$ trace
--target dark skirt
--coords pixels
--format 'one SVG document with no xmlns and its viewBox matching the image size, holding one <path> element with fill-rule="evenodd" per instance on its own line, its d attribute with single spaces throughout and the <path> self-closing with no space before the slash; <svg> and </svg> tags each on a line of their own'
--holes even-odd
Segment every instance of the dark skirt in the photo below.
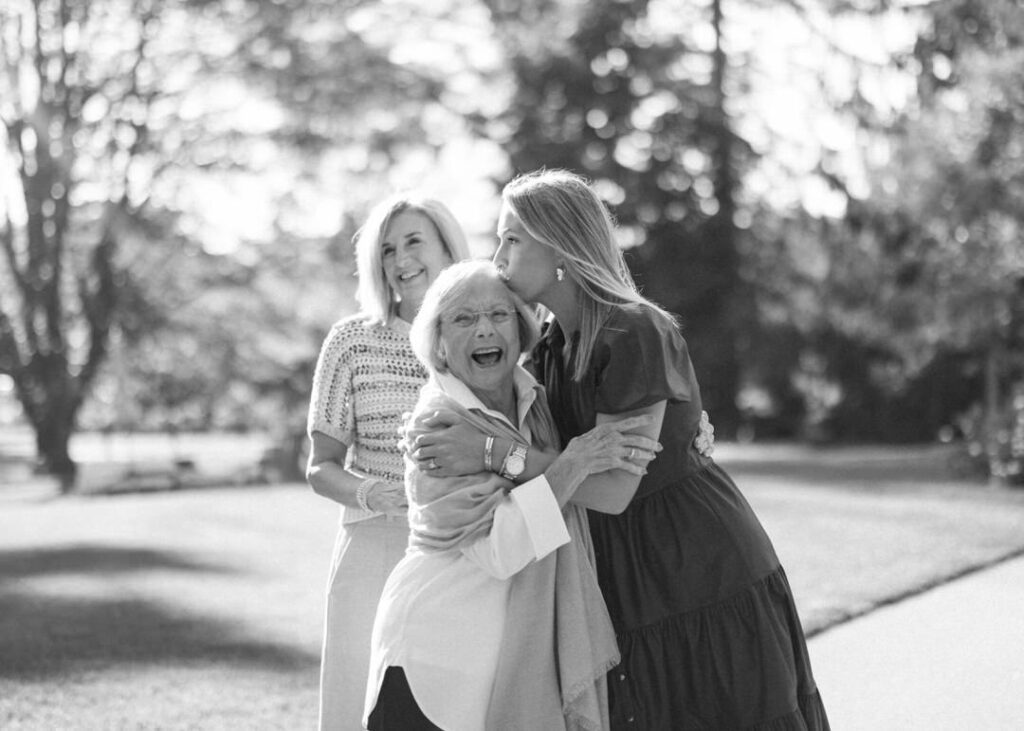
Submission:
<svg viewBox="0 0 1024 731">
<path fill-rule="evenodd" d="M 371 731 L 444 731 L 429 720 L 419 707 L 412 692 L 402 667 L 391 666 L 386 669 L 375 707 L 368 717 L 367 728 Z"/>
<path fill-rule="evenodd" d="M 589 514 L 599 579 L 618 638 L 623 662 L 608 675 L 613 729 L 671 730 L 698 729 L 776 731 L 830 728 L 811 671 L 806 644 L 787 579 L 768 537 L 743 495 L 724 471 L 714 463 L 646 496 L 638 496 L 621 515 Z"/>
</svg>

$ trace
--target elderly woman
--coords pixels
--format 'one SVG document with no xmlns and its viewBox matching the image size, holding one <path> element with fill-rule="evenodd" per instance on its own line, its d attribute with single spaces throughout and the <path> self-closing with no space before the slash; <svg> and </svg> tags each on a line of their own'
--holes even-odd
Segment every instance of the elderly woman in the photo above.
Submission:
<svg viewBox="0 0 1024 731">
<path fill-rule="evenodd" d="M 602 676 L 619 658 L 590 559 L 589 539 L 582 509 L 565 506 L 581 482 L 592 473 L 620 468 L 640 475 L 647 460 L 625 460 L 630 451 L 653 455 L 654 442 L 628 434 L 640 421 L 600 427 L 571 441 L 543 473 L 518 485 L 516 459 L 519 449 L 556 450 L 559 443 L 543 394 L 532 377 L 517 364 L 522 350 L 535 344 L 539 333 L 531 311 L 507 289 L 491 262 L 457 263 L 439 275 L 427 294 L 410 333 L 414 350 L 431 374 L 407 427 L 410 440 L 438 409 L 457 413 L 494 438 L 512 441 L 516 448 L 507 456 L 491 451 L 494 439 L 487 439 L 485 461 L 497 470 L 461 477 L 437 478 L 407 459 L 406 483 L 410 529 L 409 548 L 384 588 L 375 623 L 366 704 L 368 728 L 376 731 L 441 728 L 446 730 L 607 728 L 607 711 Z"/>
<path fill-rule="evenodd" d="M 355 239 L 359 281 L 357 296 L 361 312 L 336 323 L 324 340 L 314 376 L 308 423 L 311 449 L 307 473 L 308 482 L 318 494 L 341 506 L 340 524 L 331 564 L 322 650 L 319 727 L 323 731 L 350 731 L 361 728 L 370 640 L 376 605 L 387 577 L 405 551 L 408 529 L 405 516 L 404 465 L 395 437 L 403 416 L 413 408 L 427 373 L 412 352 L 408 332 L 428 287 L 443 268 L 469 255 L 463 231 L 447 207 L 437 200 L 408 191 L 386 198 L 373 207 Z"/>
</svg>

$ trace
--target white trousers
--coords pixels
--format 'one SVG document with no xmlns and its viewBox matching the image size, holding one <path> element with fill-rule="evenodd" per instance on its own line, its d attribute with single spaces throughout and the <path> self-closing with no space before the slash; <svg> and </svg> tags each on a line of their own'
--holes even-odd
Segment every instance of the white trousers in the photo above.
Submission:
<svg viewBox="0 0 1024 731">
<path fill-rule="evenodd" d="M 341 526 L 336 540 L 328 587 L 321 664 L 319 730 L 324 731 L 355 731 L 362 728 L 363 707 L 369 668 L 371 637 L 376 610 L 386 579 L 405 552 L 408 540 L 408 524 L 405 517 L 379 516 L 368 520 Z"/>
</svg>

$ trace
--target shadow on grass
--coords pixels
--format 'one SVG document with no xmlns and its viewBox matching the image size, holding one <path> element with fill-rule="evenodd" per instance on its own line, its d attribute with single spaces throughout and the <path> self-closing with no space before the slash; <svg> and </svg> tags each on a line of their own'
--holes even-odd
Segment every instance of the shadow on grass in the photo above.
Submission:
<svg viewBox="0 0 1024 731">
<path fill-rule="evenodd" d="M 921 458 L 901 460 L 896 459 L 874 460 L 866 458 L 858 459 L 856 453 L 839 458 L 829 453 L 816 454 L 811 449 L 795 458 L 767 459 L 750 458 L 720 461 L 727 471 L 736 478 L 748 477 L 782 479 L 803 486 L 820 486 L 824 488 L 864 491 L 914 490 L 921 487 L 950 486 L 965 488 L 984 488 L 986 483 L 977 477 L 959 472 L 945 454 L 935 454 L 926 459 Z"/>
<path fill-rule="evenodd" d="M 149 550 L 106 547 L 69 547 L 36 551 L 0 552 L 0 678 L 40 678 L 119 665 L 154 664 L 213 665 L 238 665 L 282 672 L 313 667 L 320 661 L 317 655 L 288 646 L 248 636 L 241 624 L 235 625 L 221 618 L 201 615 L 186 606 L 165 604 L 146 597 L 116 581 L 99 592 L 90 576 L 116 576 L 127 572 L 178 571 L 229 573 L 231 569 L 193 562 L 173 554 Z M 31 590 L 25 580 L 35 578 L 55 582 L 44 590 Z"/>
<path fill-rule="evenodd" d="M 50 574 L 108 574 L 157 570 L 195 571 L 225 573 L 230 569 L 196 561 L 172 553 L 141 548 L 107 547 L 82 544 L 73 544 L 59 547 L 0 551 L 0 586 L 14 579 L 27 578 Z"/>
</svg>

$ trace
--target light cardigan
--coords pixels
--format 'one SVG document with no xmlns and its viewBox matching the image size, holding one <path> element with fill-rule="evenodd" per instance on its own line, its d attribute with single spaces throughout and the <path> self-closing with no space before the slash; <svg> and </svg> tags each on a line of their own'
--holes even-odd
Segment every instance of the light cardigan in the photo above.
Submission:
<svg viewBox="0 0 1024 731">
<path fill-rule="evenodd" d="M 307 421 L 307 433 L 320 432 L 346 445 L 345 468 L 354 474 L 381 479 L 394 484 L 403 482 L 404 465 L 396 431 L 402 425 L 403 415 L 413 410 L 428 374 L 413 352 L 409 338 L 410 324 L 394 316 L 384 323 L 358 313 L 334 324 L 322 345 L 315 369 Z M 346 524 L 368 519 L 380 514 L 350 506 L 341 506 L 341 520 Z"/>
<path fill-rule="evenodd" d="M 619 661 L 612 628 L 597 586 L 584 510 L 567 507 L 564 528 L 572 538 L 572 543 L 546 541 L 541 525 L 551 519 L 550 507 L 554 500 L 543 476 L 517 487 L 491 473 L 459 478 L 434 478 L 415 469 L 411 462 L 406 477 L 410 503 L 410 549 L 386 587 L 375 629 L 366 714 L 376 705 L 376 691 L 388 665 L 403 666 L 418 705 L 435 724 L 452 731 L 508 728 L 589 729 L 608 728 L 604 673 Z M 543 394 L 530 375 L 518 367 L 514 374 L 518 411 L 518 431 L 501 415 L 485 408 L 462 383 L 448 375 L 435 375 L 425 387 L 411 424 L 439 408 L 454 410 L 467 422 L 503 438 L 550 444 L 557 438 Z M 483 581 L 481 568 L 493 574 Z"/>
</svg>

